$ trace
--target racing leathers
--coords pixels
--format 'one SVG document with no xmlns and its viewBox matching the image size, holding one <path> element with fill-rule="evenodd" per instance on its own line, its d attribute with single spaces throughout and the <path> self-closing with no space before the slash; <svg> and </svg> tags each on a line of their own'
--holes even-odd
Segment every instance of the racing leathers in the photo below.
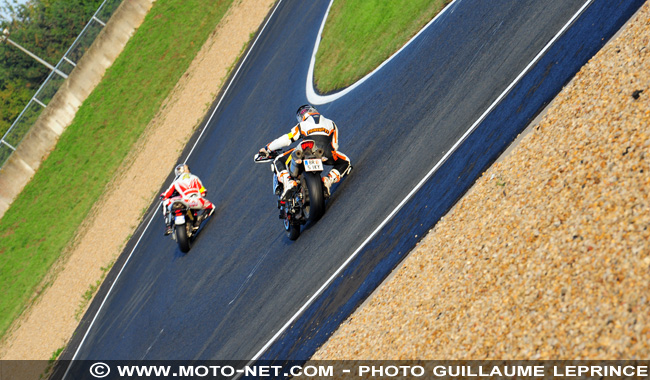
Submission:
<svg viewBox="0 0 650 380">
<path fill-rule="evenodd" d="M 163 213 L 167 227 L 166 234 L 171 233 L 171 220 L 170 213 L 172 204 L 175 200 L 180 199 L 191 209 L 204 210 L 204 215 L 210 215 L 214 209 L 214 204 L 204 197 L 207 192 L 199 178 L 195 175 L 188 172 L 184 172 L 179 175 L 165 192 L 160 195 L 163 200 Z"/>
<path fill-rule="evenodd" d="M 319 114 L 316 113 L 307 115 L 303 120 L 293 127 L 289 133 L 281 136 L 274 140 L 265 147 L 266 152 L 278 150 L 284 148 L 301 139 L 308 138 L 315 141 L 316 145 L 325 149 L 324 155 L 323 164 L 333 166 L 327 176 L 323 177 L 323 181 L 328 195 L 332 184 L 339 182 L 350 166 L 350 162 L 349 158 L 338 150 L 338 129 L 335 123 Z M 290 155 L 294 151 L 292 149 L 275 158 L 274 163 L 278 179 L 284 186 L 283 198 L 296 184 L 295 180 L 290 176 L 287 166 L 291 159 Z"/>
</svg>

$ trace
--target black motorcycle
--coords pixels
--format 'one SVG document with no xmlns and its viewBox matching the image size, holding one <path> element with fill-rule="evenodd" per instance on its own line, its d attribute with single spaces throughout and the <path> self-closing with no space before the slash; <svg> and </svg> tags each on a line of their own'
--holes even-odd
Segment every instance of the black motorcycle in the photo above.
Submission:
<svg viewBox="0 0 650 380">
<path fill-rule="evenodd" d="M 325 201 L 329 196 L 326 191 L 321 178 L 323 170 L 323 161 L 327 160 L 323 148 L 317 146 L 314 140 L 304 140 L 291 152 L 291 158 L 288 168 L 291 177 L 296 180 L 297 184 L 282 200 L 283 185 L 278 179 L 275 165 L 271 164 L 271 169 L 274 173 L 273 180 L 273 189 L 278 198 L 279 218 L 283 220 L 285 232 L 290 240 L 295 240 L 300 236 L 301 226 L 309 222 L 315 222 L 321 218 L 325 211 Z M 263 163 L 272 161 L 283 152 L 279 150 L 271 152 L 268 156 L 255 155 L 254 159 L 255 163 Z"/>
</svg>

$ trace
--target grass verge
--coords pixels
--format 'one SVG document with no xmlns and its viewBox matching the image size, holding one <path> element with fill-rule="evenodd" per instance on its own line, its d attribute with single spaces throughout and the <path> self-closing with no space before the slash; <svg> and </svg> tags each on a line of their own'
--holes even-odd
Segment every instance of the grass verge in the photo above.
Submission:
<svg viewBox="0 0 650 380">
<path fill-rule="evenodd" d="M 338 0 L 333 2 L 323 32 L 316 58 L 314 74 L 316 88 L 322 93 L 328 93 L 349 86 L 371 71 L 397 51 L 452 0 L 408 0 L 394 1 L 372 0 Z"/>
<path fill-rule="evenodd" d="M 2 219 L 0 229 L 0 281 L 3 291 L 0 295 L 0 338 L 14 319 L 23 311 L 49 269 L 71 242 L 76 231 L 140 135 L 232 2 L 228 0 L 209 2 L 197 0 L 169 0 L 165 2 L 156 2 L 142 25 L 100 83 L 79 110 L 75 119 L 61 137 L 57 146 Z M 418 0 L 394 2 L 337 0 L 332 6 L 317 56 L 315 74 L 317 88 L 325 93 L 348 86 L 368 73 L 396 51 L 451 0 Z"/>
<path fill-rule="evenodd" d="M 73 122 L 61 136 L 57 145 L 3 217 L 0 226 L 0 283 L 3 291 L 0 295 L 0 337 L 4 335 L 14 319 L 23 311 L 51 266 L 71 242 L 78 228 L 117 171 L 124 159 L 199 50 L 231 4 L 232 0 L 207 1 L 197 0 L 169 0 L 155 3 L 142 24 L 113 65 L 107 71 L 102 81 L 79 109 Z"/>
</svg>

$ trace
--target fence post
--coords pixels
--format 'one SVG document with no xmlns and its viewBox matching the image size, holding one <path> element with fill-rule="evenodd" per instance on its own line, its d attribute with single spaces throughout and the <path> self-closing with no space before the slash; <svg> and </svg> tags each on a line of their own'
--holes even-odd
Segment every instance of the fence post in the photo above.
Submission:
<svg viewBox="0 0 650 380">
<path fill-rule="evenodd" d="M 65 81 L 65 87 L 56 86 L 56 95 L 47 101 L 49 94 L 44 89 L 49 79 L 54 82 L 56 76 L 51 73 L 21 114 L 20 118 L 26 118 L 25 111 L 34 103 L 48 106 L 39 111 L 37 121 L 17 143 L 9 133 L 18 123 L 18 118 L 0 142 L 0 218 L 40 165 L 43 158 L 55 145 L 58 137 L 73 119 L 77 109 L 98 83 L 106 70 L 118 56 L 133 33 L 142 22 L 155 0 L 105 0 L 92 17 L 97 18 L 104 5 L 111 2 L 116 3 L 116 8 L 110 12 L 110 20 L 105 23 L 106 27 L 100 26 L 101 32 L 92 42 L 82 59 L 72 58 L 82 35 L 80 34 L 57 65 L 70 64 L 74 70 Z M 81 33 L 85 33 L 93 23 L 92 18 Z M 10 156 L 5 160 L 3 150 L 11 150 Z M 7 136 L 12 138 L 8 141 L 4 141 Z"/>
</svg>

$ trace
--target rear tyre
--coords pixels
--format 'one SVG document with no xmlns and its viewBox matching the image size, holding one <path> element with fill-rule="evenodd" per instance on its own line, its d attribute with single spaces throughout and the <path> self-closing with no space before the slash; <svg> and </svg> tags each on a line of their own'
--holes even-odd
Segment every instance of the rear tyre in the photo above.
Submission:
<svg viewBox="0 0 650 380">
<path fill-rule="evenodd" d="M 302 188 L 305 193 L 303 198 L 305 203 L 304 207 L 305 217 L 312 223 L 317 221 L 321 218 L 325 211 L 325 203 L 322 180 L 318 173 L 307 172 L 303 174 L 303 184 Z"/>
<path fill-rule="evenodd" d="M 188 222 L 181 225 L 176 225 L 175 231 L 176 235 L 176 239 L 178 243 L 180 250 L 184 253 L 189 252 L 190 248 L 190 242 L 189 235 L 187 230 L 189 226 Z"/>
<path fill-rule="evenodd" d="M 293 223 L 288 220 L 284 219 L 284 226 L 287 236 L 290 240 L 295 241 L 300 235 L 300 225 L 298 224 Z"/>
</svg>

